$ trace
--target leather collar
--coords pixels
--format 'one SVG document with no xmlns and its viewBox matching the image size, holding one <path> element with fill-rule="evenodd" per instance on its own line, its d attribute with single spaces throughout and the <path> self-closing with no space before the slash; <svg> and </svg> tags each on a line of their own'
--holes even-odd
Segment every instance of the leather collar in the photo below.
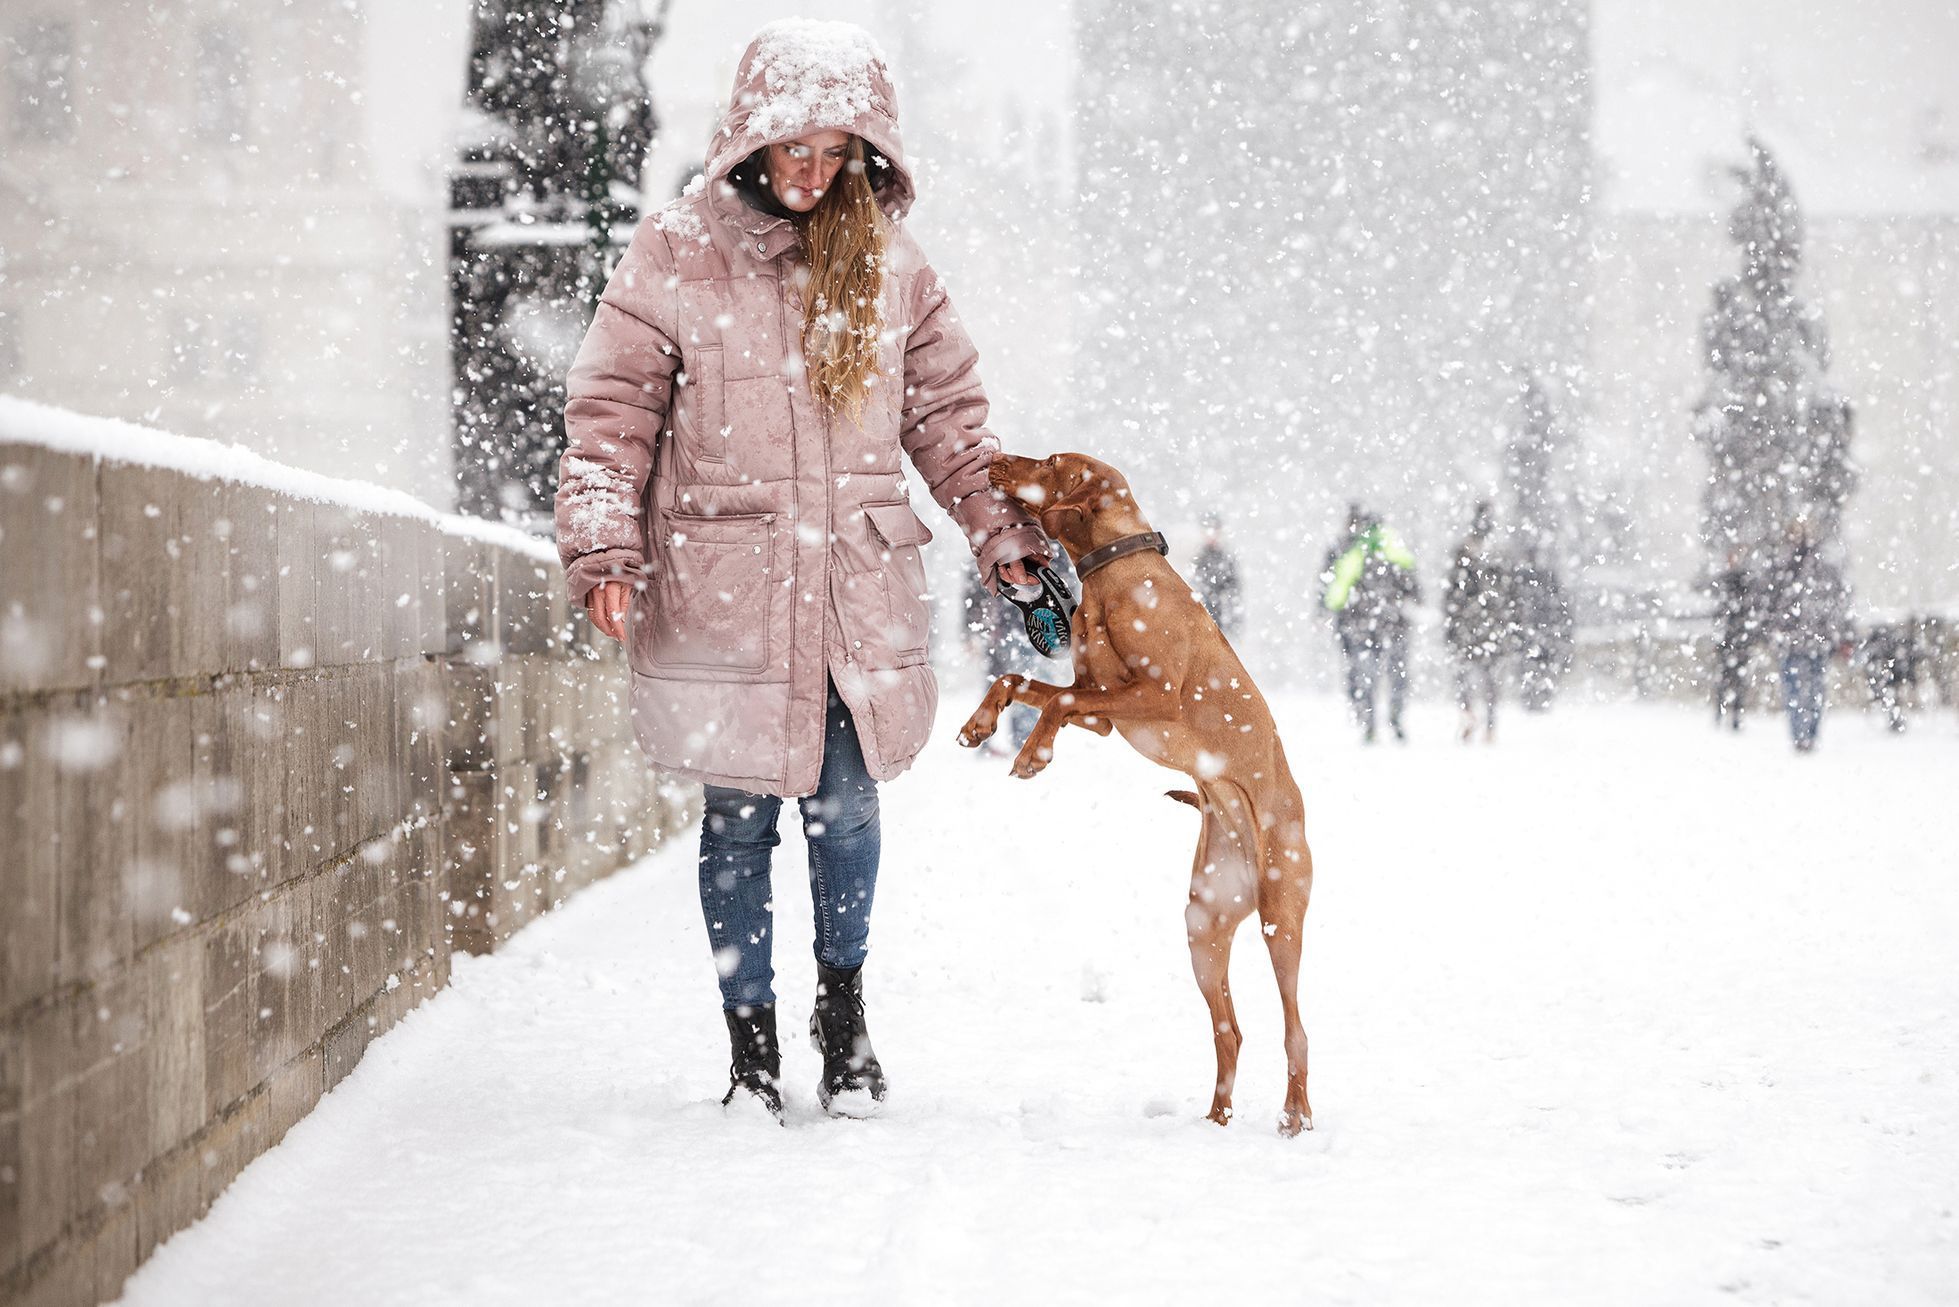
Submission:
<svg viewBox="0 0 1959 1307">
<path fill-rule="evenodd" d="M 1168 548 L 1167 539 L 1159 532 L 1153 531 L 1126 537 L 1092 550 L 1081 556 L 1076 565 L 1078 579 L 1085 581 L 1091 573 L 1124 556 L 1146 550 L 1151 550 L 1167 556 Z"/>
</svg>

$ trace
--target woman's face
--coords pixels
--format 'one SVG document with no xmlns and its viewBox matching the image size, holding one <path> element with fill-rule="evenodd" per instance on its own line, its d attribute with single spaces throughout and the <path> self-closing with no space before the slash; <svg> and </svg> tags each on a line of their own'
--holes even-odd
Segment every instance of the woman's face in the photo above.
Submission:
<svg viewBox="0 0 1959 1307">
<path fill-rule="evenodd" d="M 850 135 L 840 130 L 820 131 L 795 140 L 771 144 L 768 148 L 767 171 L 771 188 L 777 200 L 792 212 L 807 213 L 816 207 L 847 160 Z"/>
</svg>

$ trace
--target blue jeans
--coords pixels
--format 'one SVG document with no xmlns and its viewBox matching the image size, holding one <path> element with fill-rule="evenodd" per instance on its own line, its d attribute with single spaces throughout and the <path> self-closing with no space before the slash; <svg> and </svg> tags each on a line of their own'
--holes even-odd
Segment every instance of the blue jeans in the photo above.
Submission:
<svg viewBox="0 0 1959 1307">
<path fill-rule="evenodd" d="M 832 686 L 828 687 L 823 761 L 816 793 L 799 800 L 808 854 L 815 923 L 814 955 L 827 966 L 850 971 L 864 962 L 880 851 L 878 787 L 868 774 L 853 720 Z M 699 889 L 725 1009 L 773 1003 L 771 862 L 782 798 L 707 784 L 700 844 Z"/>
<path fill-rule="evenodd" d="M 1825 704 L 1827 654 L 1788 653 L 1780 660 L 1785 699 L 1793 738 L 1798 747 L 1806 748 L 1813 745 L 1817 737 Z"/>
</svg>

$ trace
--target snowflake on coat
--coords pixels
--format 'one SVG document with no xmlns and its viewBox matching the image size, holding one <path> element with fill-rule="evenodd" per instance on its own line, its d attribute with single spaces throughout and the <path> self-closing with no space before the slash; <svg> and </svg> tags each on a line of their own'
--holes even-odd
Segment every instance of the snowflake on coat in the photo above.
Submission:
<svg viewBox="0 0 1959 1307">
<path fill-rule="evenodd" d="M 559 503 L 568 507 L 559 538 L 575 551 L 584 552 L 618 546 L 622 541 L 611 539 L 622 522 L 630 527 L 636 520 L 635 493 L 630 477 L 622 471 L 575 455 L 568 455 L 562 464 Z M 625 544 L 637 544 L 636 532 Z"/>
</svg>

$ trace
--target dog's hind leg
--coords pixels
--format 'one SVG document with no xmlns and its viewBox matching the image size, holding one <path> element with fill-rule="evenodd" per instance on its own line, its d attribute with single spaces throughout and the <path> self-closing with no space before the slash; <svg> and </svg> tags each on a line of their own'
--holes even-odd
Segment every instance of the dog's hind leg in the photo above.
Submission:
<svg viewBox="0 0 1959 1307">
<path fill-rule="evenodd" d="M 1304 918 L 1309 900 L 1312 874 L 1311 852 L 1296 824 L 1287 823 L 1292 827 L 1273 831 L 1267 840 L 1258 890 L 1260 920 L 1281 999 L 1288 1073 L 1286 1098 L 1278 1126 L 1280 1134 L 1290 1137 L 1313 1127 L 1308 1091 L 1308 1041 L 1299 1012 L 1298 991 Z"/>
<path fill-rule="evenodd" d="M 1208 1119 L 1222 1125 L 1230 1123 L 1237 1061 L 1242 1040 L 1229 989 L 1228 969 L 1233 933 L 1252 908 L 1251 862 L 1230 827 L 1209 803 L 1207 793 L 1203 810 L 1203 825 L 1193 870 L 1186 916 L 1187 936 L 1194 974 L 1209 1011 L 1217 1063 L 1214 1093 Z"/>
</svg>

